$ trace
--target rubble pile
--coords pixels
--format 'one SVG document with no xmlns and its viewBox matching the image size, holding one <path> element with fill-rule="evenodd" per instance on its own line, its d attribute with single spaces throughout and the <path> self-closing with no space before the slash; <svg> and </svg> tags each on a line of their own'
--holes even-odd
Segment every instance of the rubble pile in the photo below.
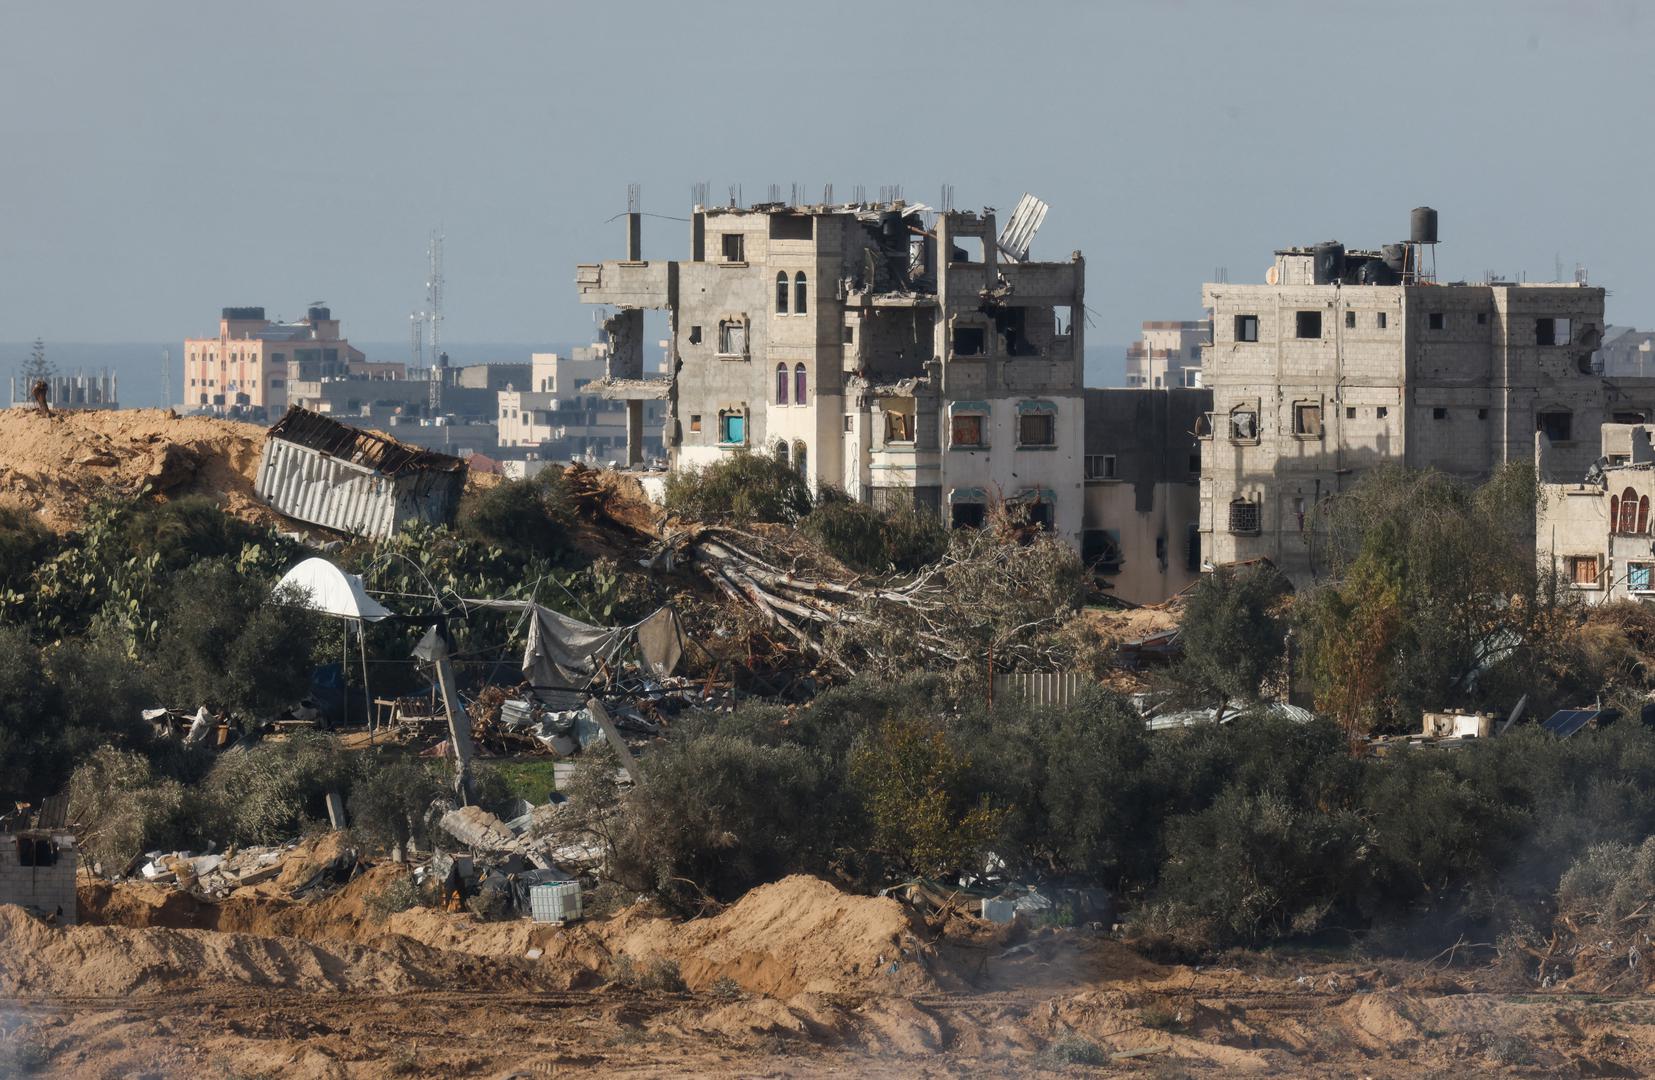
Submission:
<svg viewBox="0 0 1655 1080">
<path fill-rule="evenodd" d="M 469 704 L 473 741 L 494 754 L 571 757 L 606 738 L 587 704 L 587 692 L 495 686 L 484 687 Z M 683 711 L 728 709 L 734 703 L 731 689 L 679 676 L 650 677 L 632 673 L 622 675 L 593 691 L 617 729 L 635 751 L 663 734 Z"/>
</svg>

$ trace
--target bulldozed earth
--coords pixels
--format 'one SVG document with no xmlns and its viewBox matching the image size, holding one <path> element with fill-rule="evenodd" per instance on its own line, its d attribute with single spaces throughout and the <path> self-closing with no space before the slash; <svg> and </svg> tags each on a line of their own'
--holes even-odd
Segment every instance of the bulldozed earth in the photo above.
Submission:
<svg viewBox="0 0 1655 1080">
<path fill-rule="evenodd" d="M 215 902 L 166 885 L 81 879 L 79 926 L 52 927 L 17 908 L 0 908 L 0 1074 L 78 1077 L 316 1077 L 623 1075 L 1081 1075 L 1634 1076 L 1655 1070 L 1655 998 L 1644 992 L 1606 996 L 1567 983 L 1542 990 L 1506 988 L 1498 967 L 1447 969 L 1438 964 L 1238 953 L 1208 967 L 1157 963 L 1099 928 L 996 926 L 944 906 L 921 913 L 894 899 L 848 895 L 822 880 L 797 875 L 755 890 L 718 914 L 677 922 L 637 904 L 569 927 L 520 920 L 497 922 L 421 907 L 387 914 L 374 903 L 406 868 L 381 862 L 326 896 L 296 901 L 285 890 L 333 854 L 327 838 L 292 849 L 280 876 Z"/>
</svg>

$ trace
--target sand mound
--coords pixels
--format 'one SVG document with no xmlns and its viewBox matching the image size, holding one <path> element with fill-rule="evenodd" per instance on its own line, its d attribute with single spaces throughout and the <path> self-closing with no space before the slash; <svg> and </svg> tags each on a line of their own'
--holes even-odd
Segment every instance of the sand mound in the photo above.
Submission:
<svg viewBox="0 0 1655 1080">
<path fill-rule="evenodd" d="M 717 917 L 681 924 L 649 919 L 627 927 L 610 939 L 616 951 L 637 957 L 664 956 L 675 960 L 688 987 L 701 990 L 727 977 L 749 991 L 786 999 L 805 992 L 877 991 L 882 992 L 923 992 L 939 988 L 934 955 L 921 942 L 910 912 L 894 900 L 850 895 L 821 880 L 806 876 L 793 876 L 752 891 Z"/>
<path fill-rule="evenodd" d="M 37 997 L 72 996 L 102 997 L 182 989 L 232 986 L 305 992 L 336 991 L 398 993 L 421 989 L 562 990 L 596 981 L 589 969 L 565 962 L 532 962 L 521 956 L 444 950 L 383 929 L 366 944 L 307 940 L 297 937 L 200 929 L 130 928 L 88 925 L 62 928 L 48 927 L 17 907 L 0 907 L 0 996 Z"/>
<path fill-rule="evenodd" d="M 105 495 L 133 496 L 147 489 L 165 497 L 196 493 L 211 495 L 233 513 L 263 523 L 281 520 L 258 501 L 252 491 L 266 430 L 255 425 L 203 417 L 172 417 L 164 410 L 89 411 L 60 413 L 48 418 L 31 409 L 0 409 L 0 504 L 34 510 L 50 528 L 63 532 L 76 526 L 90 501 Z"/>
</svg>

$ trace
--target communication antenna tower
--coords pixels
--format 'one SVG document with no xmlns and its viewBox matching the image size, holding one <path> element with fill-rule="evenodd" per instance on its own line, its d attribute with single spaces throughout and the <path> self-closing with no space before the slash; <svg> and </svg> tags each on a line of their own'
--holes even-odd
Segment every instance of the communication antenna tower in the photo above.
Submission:
<svg viewBox="0 0 1655 1080">
<path fill-rule="evenodd" d="M 441 325 L 444 318 L 442 310 L 445 286 L 442 267 L 444 235 L 440 228 L 432 231 L 428 249 L 429 273 L 427 284 L 427 317 L 429 329 L 429 353 L 434 364 L 441 354 Z"/>
</svg>

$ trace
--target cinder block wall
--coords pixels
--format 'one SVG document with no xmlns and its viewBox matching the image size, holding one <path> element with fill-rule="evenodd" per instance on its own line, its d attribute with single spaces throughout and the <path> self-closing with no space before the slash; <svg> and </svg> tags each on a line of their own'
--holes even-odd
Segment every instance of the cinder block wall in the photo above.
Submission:
<svg viewBox="0 0 1655 1080">
<path fill-rule="evenodd" d="M 20 864 L 17 834 L 0 834 L 0 904 L 11 904 L 34 908 L 47 913 L 60 912 L 59 921 L 67 926 L 76 922 L 77 902 L 75 882 L 78 857 L 72 838 L 65 836 L 55 837 L 58 847 L 57 861 L 52 866 L 26 866 Z"/>
</svg>

